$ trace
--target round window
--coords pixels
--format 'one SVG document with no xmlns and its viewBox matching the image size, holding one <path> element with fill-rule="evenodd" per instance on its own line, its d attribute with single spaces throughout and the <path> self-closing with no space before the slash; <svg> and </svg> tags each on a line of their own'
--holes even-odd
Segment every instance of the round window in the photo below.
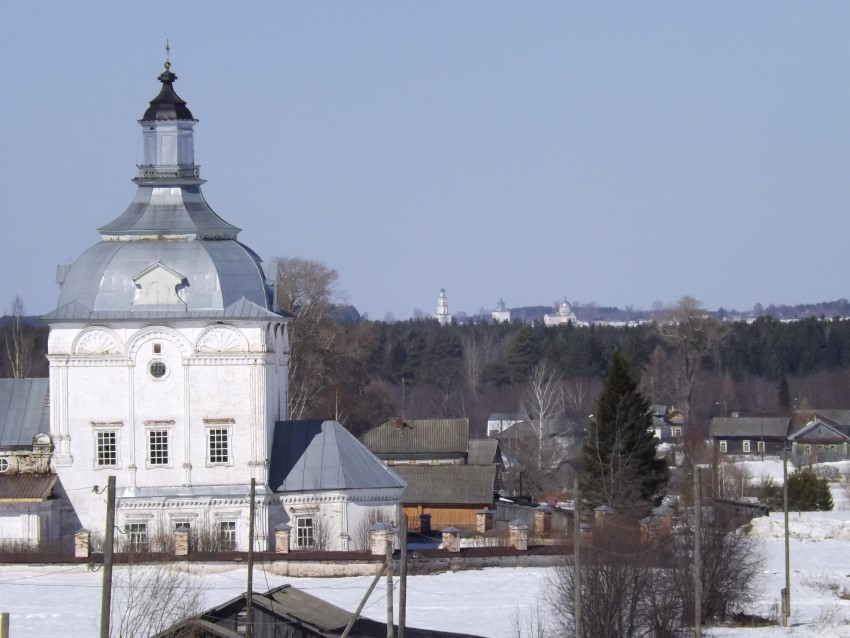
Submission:
<svg viewBox="0 0 850 638">
<path fill-rule="evenodd" d="M 9 468 L 9 462 L 8 460 L 4 458 L 0 458 L 0 473 L 6 472 Z"/>
<path fill-rule="evenodd" d="M 157 360 L 150 363 L 149 370 L 150 375 L 155 378 L 162 378 L 166 373 L 166 364 L 162 361 Z"/>
</svg>

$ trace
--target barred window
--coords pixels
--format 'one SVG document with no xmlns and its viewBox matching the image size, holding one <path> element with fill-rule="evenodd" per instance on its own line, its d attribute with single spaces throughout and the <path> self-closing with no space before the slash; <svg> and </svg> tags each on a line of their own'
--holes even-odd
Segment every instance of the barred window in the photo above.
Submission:
<svg viewBox="0 0 850 638">
<path fill-rule="evenodd" d="M 229 451 L 229 433 L 227 428 L 212 428 L 208 430 L 208 459 L 210 464 L 222 464 L 230 462 Z"/>
<path fill-rule="evenodd" d="M 169 465 L 169 451 L 168 430 L 148 430 L 148 454 L 149 464 L 155 466 Z"/>
<path fill-rule="evenodd" d="M 149 368 L 149 372 L 151 376 L 158 379 L 163 377 L 166 373 L 167 370 L 165 362 L 160 360 L 156 360 L 151 362 Z"/>
<path fill-rule="evenodd" d="M 237 546 L 236 537 L 236 521 L 220 521 L 219 526 L 219 543 L 222 551 L 235 551 Z"/>
<path fill-rule="evenodd" d="M 103 467 L 117 466 L 117 433 L 114 431 L 100 431 L 96 433 L 96 466 Z"/>
<path fill-rule="evenodd" d="M 314 546 L 314 522 L 312 517 L 301 517 L 296 520 L 296 547 L 301 548 L 310 548 Z"/>
<path fill-rule="evenodd" d="M 148 540 L 147 527 L 146 523 L 131 523 L 127 525 L 127 532 L 130 551 L 147 551 L 148 547 Z"/>
</svg>

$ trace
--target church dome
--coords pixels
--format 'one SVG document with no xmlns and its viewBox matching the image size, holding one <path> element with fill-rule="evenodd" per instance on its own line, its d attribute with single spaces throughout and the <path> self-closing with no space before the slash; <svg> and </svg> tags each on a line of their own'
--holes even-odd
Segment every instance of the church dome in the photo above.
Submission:
<svg viewBox="0 0 850 638">
<path fill-rule="evenodd" d="M 242 297 L 264 309 L 268 307 L 267 290 L 259 257 L 247 247 L 235 240 L 207 241 L 199 240 L 177 241 L 102 241 L 85 251 L 69 268 L 61 289 L 59 307 L 76 302 L 93 311 L 119 312 L 123 313 L 138 311 L 183 312 L 222 311 Z M 154 299 L 144 295 L 146 271 L 157 265 L 169 271 L 174 282 L 169 289 L 175 294 Z"/>
<path fill-rule="evenodd" d="M 134 182 L 138 185 L 137 193 L 127 209 L 115 219 L 100 228 L 101 241 L 87 250 L 70 266 L 60 267 L 58 279 L 61 286 L 58 309 L 48 317 L 77 318 L 86 313 L 111 313 L 114 317 L 139 316 L 144 312 L 222 314 L 242 299 L 257 307 L 243 312 L 272 311 L 271 294 L 259 256 L 237 240 L 239 229 L 217 215 L 203 197 L 198 167 L 194 162 L 193 128 L 196 122 L 184 101 L 174 92 L 173 83 L 176 79 L 167 61 L 165 71 L 158 77 L 163 87 L 140 121 L 144 144 L 144 157 Z"/>
<path fill-rule="evenodd" d="M 152 100 L 140 121 L 171 120 L 194 120 L 192 114 L 182 99 L 174 92 L 173 83 L 178 77 L 170 71 L 170 63 L 166 62 L 166 69 L 158 78 L 163 84 L 159 95 Z"/>
</svg>

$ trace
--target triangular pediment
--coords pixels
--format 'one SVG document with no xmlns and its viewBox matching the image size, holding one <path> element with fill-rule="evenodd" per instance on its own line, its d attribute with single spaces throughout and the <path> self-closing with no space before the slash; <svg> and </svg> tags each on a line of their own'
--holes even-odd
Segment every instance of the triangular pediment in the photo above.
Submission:
<svg viewBox="0 0 850 638">
<path fill-rule="evenodd" d="M 789 440 L 795 441 L 799 441 L 811 438 L 811 439 L 824 440 L 822 439 L 850 440 L 850 437 L 839 429 L 819 419 L 815 419 L 800 430 L 789 436 Z"/>
<path fill-rule="evenodd" d="M 157 262 L 148 267 L 133 277 L 133 281 L 139 289 L 137 296 L 132 305 L 148 307 L 153 306 L 174 306 L 178 305 L 185 308 L 185 303 L 178 294 L 178 290 L 187 285 L 185 276 L 164 264 Z"/>
</svg>

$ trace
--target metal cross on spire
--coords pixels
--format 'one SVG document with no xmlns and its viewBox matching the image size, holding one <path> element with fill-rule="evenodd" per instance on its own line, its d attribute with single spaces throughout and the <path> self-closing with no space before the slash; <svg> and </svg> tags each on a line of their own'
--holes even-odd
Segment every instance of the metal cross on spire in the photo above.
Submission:
<svg viewBox="0 0 850 638">
<path fill-rule="evenodd" d="M 171 65 L 170 60 L 170 44 L 168 38 L 166 41 L 166 48 L 165 46 L 166 54 L 166 61 L 164 67 L 165 65 L 166 70 L 169 70 Z"/>
</svg>

